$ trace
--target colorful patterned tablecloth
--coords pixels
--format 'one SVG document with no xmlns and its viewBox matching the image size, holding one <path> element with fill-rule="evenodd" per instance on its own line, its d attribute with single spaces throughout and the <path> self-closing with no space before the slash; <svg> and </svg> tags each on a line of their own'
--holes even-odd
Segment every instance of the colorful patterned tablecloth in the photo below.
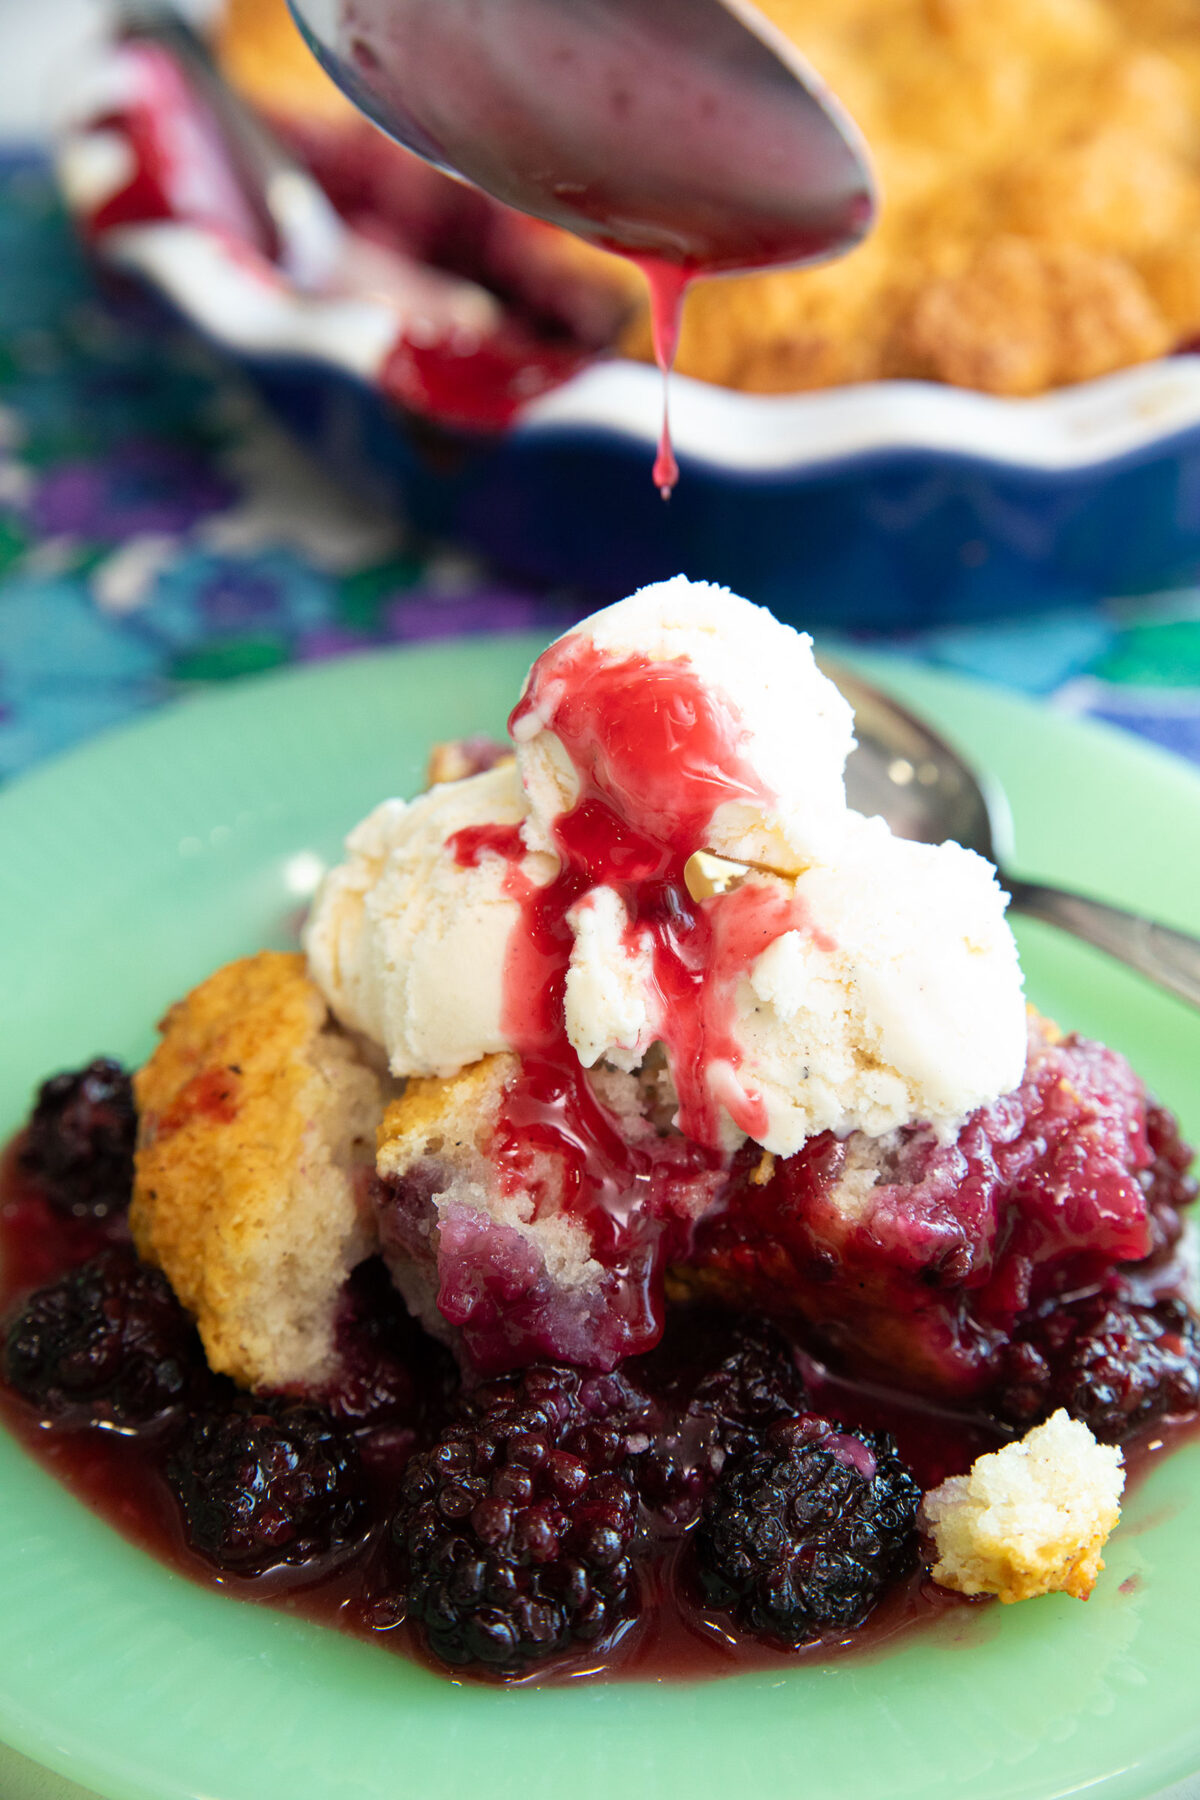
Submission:
<svg viewBox="0 0 1200 1800">
<path fill-rule="evenodd" d="M 11 154 L 0 160 L 0 780 L 190 688 L 375 645 L 501 629 L 559 628 L 582 610 L 572 595 L 512 591 L 451 546 L 416 543 L 399 522 L 340 491 L 296 451 L 235 376 L 188 336 L 150 338 L 108 307 L 70 233 L 44 159 Z M 1200 589 L 1012 623 L 998 622 L 889 640 L 908 655 L 1038 695 L 1054 706 L 1122 725 L 1200 764 Z"/>
</svg>

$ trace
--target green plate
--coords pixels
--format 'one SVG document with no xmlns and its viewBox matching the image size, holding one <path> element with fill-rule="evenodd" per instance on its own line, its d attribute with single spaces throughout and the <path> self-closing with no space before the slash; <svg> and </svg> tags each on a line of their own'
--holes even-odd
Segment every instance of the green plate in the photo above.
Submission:
<svg viewBox="0 0 1200 1800">
<path fill-rule="evenodd" d="M 966 1614 L 896 1650 L 820 1668 L 788 1666 L 702 1684 L 622 1684 L 496 1691 L 445 1681 L 367 1644 L 193 1586 L 125 1543 L 0 1436 L 0 1739 L 112 1800 L 468 1800 L 646 1800 L 761 1795 L 781 1800 L 1043 1800 L 1087 1787 L 1111 1800 L 1144 1794 L 1200 1766 L 1200 1444 L 1166 1461 L 1132 1497 L 1100 1585 L 1087 1607 L 1063 1598 Z M 334 855 L 342 832 L 385 793 L 415 790 L 427 744 L 436 737 L 499 727 L 536 644 L 510 638 L 414 651 L 303 670 L 193 701 L 44 769 L 0 796 L 0 942 L 6 944 L 0 1053 L 0 1127 L 15 1128 L 39 1076 L 103 1050 L 138 1059 L 165 1004 L 228 957 L 285 941 L 317 857 Z M 1199 929 L 1200 782 L 1180 765 L 1126 740 L 977 688 L 890 663 L 871 667 L 1003 779 L 1013 804 L 1021 870 L 1070 881 Z M 1056 1017 L 1123 1048 L 1195 1134 L 1200 1128 L 1200 1017 L 1081 947 L 1033 927 L 1021 932 L 1031 998 Z"/>
</svg>

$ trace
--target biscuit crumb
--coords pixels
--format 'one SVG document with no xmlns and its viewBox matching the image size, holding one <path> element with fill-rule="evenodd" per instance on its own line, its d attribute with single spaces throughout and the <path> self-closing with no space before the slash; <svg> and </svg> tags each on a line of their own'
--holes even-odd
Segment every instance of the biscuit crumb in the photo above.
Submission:
<svg viewBox="0 0 1200 1800">
<path fill-rule="evenodd" d="M 455 739 L 437 743 L 431 749 L 426 766 L 425 781 L 426 788 L 463 779 L 496 767 L 510 764 L 514 759 L 509 745 L 481 735 L 464 739 Z"/>
<path fill-rule="evenodd" d="M 931 1572 L 938 1583 L 968 1595 L 995 1594 L 1005 1605 L 1059 1590 L 1086 1600 L 1104 1563 L 1099 1553 L 1118 1520 L 1124 1480 L 1121 1450 L 1098 1443 L 1088 1428 L 1061 1409 L 1019 1441 L 976 1459 L 968 1475 L 949 1479 L 925 1496 L 924 1515 L 939 1554 Z"/>
</svg>

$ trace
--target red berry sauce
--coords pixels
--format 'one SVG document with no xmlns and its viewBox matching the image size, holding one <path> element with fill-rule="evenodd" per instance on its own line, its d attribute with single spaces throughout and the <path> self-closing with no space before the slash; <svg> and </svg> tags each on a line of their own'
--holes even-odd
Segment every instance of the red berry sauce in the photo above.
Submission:
<svg viewBox="0 0 1200 1800">
<path fill-rule="evenodd" d="M 510 934 L 504 981 L 502 1028 L 522 1060 L 502 1099 L 493 1155 L 503 1192 L 533 1196 L 535 1219 L 553 1202 L 587 1225 L 593 1259 L 607 1272 L 604 1292 L 578 1340 L 567 1302 L 548 1287 L 525 1238 L 475 1215 L 444 1215 L 438 1235 L 439 1307 L 466 1335 L 472 1360 L 488 1371 L 544 1355 L 609 1367 L 655 1343 L 663 1330 L 663 1268 L 687 1253 L 694 1219 L 715 1199 L 729 1159 L 722 1145 L 721 1110 L 746 1134 L 762 1137 L 767 1123 L 763 1098 L 740 1079 L 735 1000 L 738 980 L 771 942 L 786 930 L 811 928 L 801 908 L 778 886 L 751 882 L 716 902 L 691 900 L 683 875 L 688 858 L 708 841 L 716 811 L 730 801 L 768 811 L 774 801 L 745 754 L 746 731 L 731 704 L 704 686 L 687 660 L 605 655 L 583 636 L 567 636 L 540 656 L 509 725 L 517 738 L 534 721 L 555 734 L 580 777 L 574 805 L 552 823 L 559 870 L 541 886 L 522 867 L 526 847 L 516 826 L 470 826 L 448 840 L 460 864 L 473 867 L 485 852 L 507 859 L 506 890 L 520 904 L 520 924 Z M 571 912 L 600 884 L 616 893 L 625 911 L 625 949 L 651 962 L 656 1016 L 654 1035 L 665 1047 L 678 1100 L 679 1134 L 639 1138 L 606 1111 L 566 1035 L 565 991 L 573 944 Z M 480 1290 L 480 1268 L 496 1271 L 497 1304 L 488 1307 Z"/>
<path fill-rule="evenodd" d="M 540 656 L 509 724 L 517 741 L 538 724 L 558 737 L 580 781 L 575 805 L 552 823 L 561 870 L 547 886 L 522 892 L 523 928 L 512 936 L 506 973 L 504 1029 L 521 1055 L 576 1063 L 564 1026 L 564 987 L 573 940 L 567 914 L 589 889 L 601 885 L 614 889 L 626 908 L 628 951 L 648 944 L 658 1002 L 655 1032 L 666 1050 L 679 1100 L 679 1130 L 692 1141 L 717 1151 L 721 1145 L 719 1108 L 710 1073 L 722 1069 L 720 1101 L 750 1136 L 766 1127 L 763 1101 L 736 1078 L 741 1058 L 733 1030 L 735 981 L 777 936 L 807 923 L 777 890 L 749 885 L 721 903 L 691 901 L 684 878 L 686 861 L 707 843 L 716 812 L 724 803 L 748 803 L 768 813 L 776 801 L 745 754 L 747 730 L 728 700 L 705 686 L 688 660 L 607 655 L 583 635 L 567 635 Z"/>
<path fill-rule="evenodd" d="M 1049 1041 L 1034 1029 L 1025 1077 L 1018 1089 L 972 1114 L 951 1143 L 941 1145 L 929 1128 L 913 1127 L 894 1134 L 865 1204 L 847 1206 L 838 1193 L 850 1146 L 825 1132 L 763 1177 L 753 1145 L 740 1155 L 722 1207 L 700 1225 L 692 1257 L 757 1309 L 799 1310 L 862 1365 L 872 1363 L 923 1388 L 968 1399 L 986 1389 L 1018 1318 L 1057 1296 L 1101 1286 L 1125 1265 L 1138 1265 L 1136 1280 L 1156 1296 L 1179 1288 L 1181 1271 L 1175 1252 L 1180 1228 L 1170 1167 L 1152 1177 L 1144 1087 L 1124 1057 L 1079 1037 Z"/>
</svg>

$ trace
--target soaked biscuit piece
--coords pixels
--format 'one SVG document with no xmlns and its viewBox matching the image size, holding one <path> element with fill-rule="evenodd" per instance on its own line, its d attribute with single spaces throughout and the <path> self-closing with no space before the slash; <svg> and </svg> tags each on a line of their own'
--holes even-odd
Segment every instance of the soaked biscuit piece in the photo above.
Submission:
<svg viewBox="0 0 1200 1800">
<path fill-rule="evenodd" d="M 712 1159 L 694 1151 L 664 1122 L 658 1063 L 634 1075 L 602 1065 L 588 1072 L 564 1116 L 554 1095 L 541 1090 L 514 1054 L 489 1055 L 450 1078 L 414 1078 L 388 1110 L 379 1134 L 376 1197 L 382 1253 L 410 1309 L 436 1334 L 450 1340 L 463 1361 L 486 1373 L 546 1357 L 606 1369 L 656 1340 L 662 1321 L 656 1317 L 662 1258 L 686 1241 L 694 1218 L 711 1205 L 723 1175 Z"/>
<path fill-rule="evenodd" d="M 515 1055 L 490 1055 L 450 1078 L 415 1078 L 389 1107 L 379 1133 L 378 1158 L 381 1248 L 409 1308 L 437 1335 L 451 1338 L 472 1360 L 494 1338 L 524 1329 L 561 1355 L 587 1356 L 591 1299 L 603 1285 L 605 1272 L 593 1258 L 589 1232 L 562 1204 L 562 1177 L 551 1156 L 516 1184 L 507 1183 L 496 1150 L 496 1134 L 505 1093 L 520 1067 Z"/>
<path fill-rule="evenodd" d="M 339 1293 L 351 1269 L 374 1248 L 375 1234 L 366 1192 L 372 1172 L 375 1132 L 390 1089 L 353 1040 L 335 1025 L 300 956 L 265 952 L 222 967 L 170 1010 L 162 1023 L 160 1045 L 134 1080 L 140 1119 L 131 1223 L 138 1252 L 163 1269 L 183 1304 L 195 1315 L 211 1367 L 256 1390 L 321 1388 L 336 1370 L 334 1327 Z"/>
</svg>

